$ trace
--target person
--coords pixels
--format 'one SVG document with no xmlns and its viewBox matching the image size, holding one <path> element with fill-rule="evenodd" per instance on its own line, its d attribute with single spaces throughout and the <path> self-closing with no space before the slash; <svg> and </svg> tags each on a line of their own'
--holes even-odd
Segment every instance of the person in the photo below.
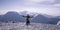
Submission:
<svg viewBox="0 0 60 30">
<path fill-rule="evenodd" d="M 30 16 L 29 15 L 25 16 L 22 16 L 26 18 L 26 25 L 30 25 L 30 23 L 29 19 L 33 17 Z"/>
</svg>

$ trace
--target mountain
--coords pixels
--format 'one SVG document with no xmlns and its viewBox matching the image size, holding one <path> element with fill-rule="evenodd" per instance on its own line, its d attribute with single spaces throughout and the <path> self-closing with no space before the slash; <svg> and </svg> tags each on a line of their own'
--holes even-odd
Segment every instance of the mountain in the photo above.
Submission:
<svg viewBox="0 0 60 30">
<path fill-rule="evenodd" d="M 2 17 L 0 14 L 0 19 L 1 21 Z"/>
<path fill-rule="evenodd" d="M 40 14 L 38 15 L 34 18 L 33 17 L 32 22 L 41 23 L 47 23 L 51 20 L 50 19 Z"/>
<path fill-rule="evenodd" d="M 60 16 L 56 16 L 56 18 L 60 18 Z"/>
<path fill-rule="evenodd" d="M 38 14 L 37 16 L 33 15 L 36 17 L 34 17 L 29 21 L 37 23 L 42 23 L 53 24 L 57 24 L 58 21 L 60 21 L 60 18 L 56 17 L 51 17 L 50 15 L 46 15 Z M 0 15 L 0 22 L 6 22 L 10 21 L 17 22 L 25 22 L 27 20 L 23 17 L 22 16 L 24 15 L 21 15 L 16 12 L 8 12 L 4 15 Z"/>
<path fill-rule="evenodd" d="M 51 20 L 51 22 L 49 23 L 53 24 L 57 24 L 60 20 L 60 18 L 56 18 L 57 17 L 54 18 L 50 18 Z"/>
<path fill-rule="evenodd" d="M 48 18 L 54 18 L 56 16 L 53 16 L 45 14 L 40 14 Z"/>
<path fill-rule="evenodd" d="M 13 21 L 24 22 L 26 20 L 21 16 L 23 15 L 20 15 L 16 12 L 8 12 L 4 15 L 3 20 L 4 21 Z"/>
<path fill-rule="evenodd" d="M 38 23 L 42 23 L 53 24 L 57 24 L 58 21 L 60 21 L 60 18 L 53 17 L 47 16 L 47 17 L 44 15 L 38 14 L 40 15 L 37 15 L 34 19 L 33 17 L 32 22 Z"/>
<path fill-rule="evenodd" d="M 3 15 L 0 15 L 0 23 L 3 19 Z"/>
</svg>

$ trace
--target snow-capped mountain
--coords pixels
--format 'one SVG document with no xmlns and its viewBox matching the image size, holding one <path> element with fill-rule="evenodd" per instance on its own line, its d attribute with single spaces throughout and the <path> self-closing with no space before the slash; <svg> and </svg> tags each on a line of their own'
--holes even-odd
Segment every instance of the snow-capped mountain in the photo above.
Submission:
<svg viewBox="0 0 60 30">
<path fill-rule="evenodd" d="M 50 15 L 46 15 L 34 13 L 29 13 L 30 16 L 33 16 L 33 18 L 29 21 L 37 23 L 44 23 L 53 24 L 57 24 L 58 21 L 60 21 L 60 18 L 53 17 L 53 19 Z M 0 16 L 0 21 L 4 22 L 11 21 L 24 22 L 27 20 L 23 17 L 21 17 L 25 14 L 25 12 L 23 12 L 20 14 L 16 12 L 7 12 L 4 16 L 3 14 L 3 18 L 1 14 Z M 21 15 L 22 13 L 23 15 Z M 26 15 L 27 15 L 28 14 L 26 14 Z M 32 14 L 33 15 L 31 15 L 31 14 Z M 47 18 L 47 16 L 48 16 L 48 17 Z M 49 19 L 49 17 L 50 17 L 50 18 Z M 23 13 L 24 13 L 24 14 L 23 14 Z"/>
</svg>

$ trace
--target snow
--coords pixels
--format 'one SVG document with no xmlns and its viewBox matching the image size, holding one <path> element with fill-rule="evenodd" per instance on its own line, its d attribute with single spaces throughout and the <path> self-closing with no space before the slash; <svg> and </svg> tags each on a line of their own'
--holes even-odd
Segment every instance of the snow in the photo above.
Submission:
<svg viewBox="0 0 60 30">
<path fill-rule="evenodd" d="M 60 25 L 60 21 L 58 21 L 57 25 Z"/>
<path fill-rule="evenodd" d="M 31 24 L 27 26 L 27 25 L 24 24 L 26 23 L 19 22 L 17 23 L 0 23 L 0 30 L 60 30 L 60 26 L 56 25 L 48 24 L 36 23 L 31 23 Z"/>
</svg>

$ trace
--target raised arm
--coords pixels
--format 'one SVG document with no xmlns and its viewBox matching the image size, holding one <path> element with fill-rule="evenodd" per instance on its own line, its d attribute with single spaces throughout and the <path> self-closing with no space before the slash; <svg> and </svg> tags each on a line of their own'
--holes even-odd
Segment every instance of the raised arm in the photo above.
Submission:
<svg viewBox="0 0 60 30">
<path fill-rule="evenodd" d="M 25 17 L 27 16 L 23 16 L 21 17 Z"/>
</svg>

